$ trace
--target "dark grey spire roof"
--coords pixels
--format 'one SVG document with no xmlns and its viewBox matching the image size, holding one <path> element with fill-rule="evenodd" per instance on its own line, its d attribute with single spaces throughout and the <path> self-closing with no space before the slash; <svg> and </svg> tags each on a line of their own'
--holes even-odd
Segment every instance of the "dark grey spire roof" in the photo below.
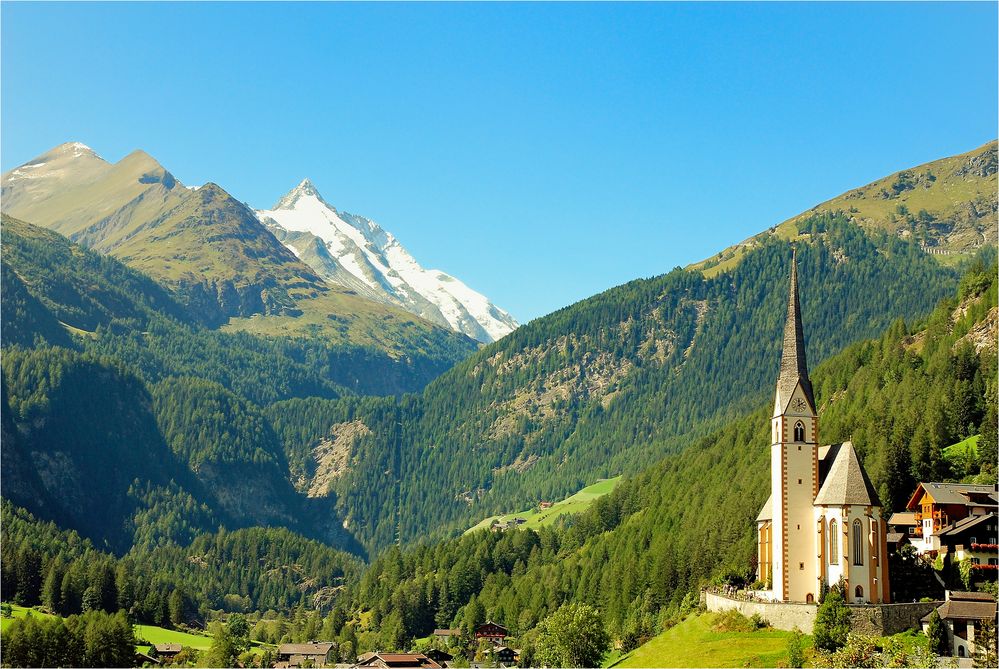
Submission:
<svg viewBox="0 0 999 669">
<path fill-rule="evenodd" d="M 778 400 L 780 404 L 780 410 L 786 410 L 786 406 L 796 386 L 799 382 L 813 411 L 815 407 L 812 387 L 808 376 L 802 323 L 798 292 L 796 258 L 793 252 L 792 259 L 789 297 L 786 321 L 784 331 L 783 347 L 780 371 L 777 383 Z"/>
<path fill-rule="evenodd" d="M 827 505 L 831 506 L 848 505 L 881 506 L 876 491 L 859 460 L 851 442 L 847 441 L 840 445 L 831 447 L 827 453 L 826 458 L 832 457 L 833 459 L 814 502 L 815 505 Z"/>
</svg>

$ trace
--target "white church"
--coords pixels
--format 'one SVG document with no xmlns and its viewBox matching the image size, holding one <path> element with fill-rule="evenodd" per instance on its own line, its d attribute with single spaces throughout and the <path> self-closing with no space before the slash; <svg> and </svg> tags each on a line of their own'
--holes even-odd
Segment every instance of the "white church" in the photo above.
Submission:
<svg viewBox="0 0 999 669">
<path fill-rule="evenodd" d="M 766 594 L 774 601 L 816 603 L 824 587 L 831 587 L 842 580 L 847 603 L 890 603 L 885 519 L 875 490 L 850 442 L 819 447 L 819 419 L 807 369 L 797 283 L 796 260 L 792 258 L 789 298 L 780 371 L 777 382 L 772 424 L 771 469 L 771 495 L 757 517 L 759 579 L 770 584 Z"/>
</svg>

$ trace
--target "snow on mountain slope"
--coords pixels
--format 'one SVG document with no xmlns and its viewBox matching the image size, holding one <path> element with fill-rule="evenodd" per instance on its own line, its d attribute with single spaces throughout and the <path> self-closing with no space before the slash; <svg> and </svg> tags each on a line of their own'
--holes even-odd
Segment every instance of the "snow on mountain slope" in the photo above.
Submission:
<svg viewBox="0 0 999 669">
<path fill-rule="evenodd" d="M 482 342 L 493 342 L 519 326 L 512 316 L 457 279 L 441 271 L 424 269 L 393 236 L 369 219 L 338 211 L 321 197 L 307 178 L 269 210 L 257 210 L 257 216 L 286 246 L 328 280 L 348 287 L 367 297 L 400 306 L 428 320 L 454 329 Z"/>
</svg>

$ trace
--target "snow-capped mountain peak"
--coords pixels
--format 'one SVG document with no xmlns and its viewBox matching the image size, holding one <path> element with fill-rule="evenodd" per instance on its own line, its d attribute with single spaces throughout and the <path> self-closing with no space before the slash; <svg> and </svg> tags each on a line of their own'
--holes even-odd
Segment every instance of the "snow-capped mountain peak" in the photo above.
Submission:
<svg viewBox="0 0 999 669">
<path fill-rule="evenodd" d="M 451 328 L 483 342 L 491 342 L 510 332 L 519 325 L 512 316 L 457 279 L 441 271 L 424 269 L 392 235 L 370 219 L 339 211 L 323 199 L 312 182 L 305 178 L 270 210 L 257 210 L 258 217 L 289 248 L 328 280 L 348 287 L 370 298 L 400 306 L 429 320 Z"/>
<path fill-rule="evenodd" d="M 280 198 L 273 208 L 274 210 L 283 209 L 292 209 L 300 199 L 311 197 L 315 198 L 325 203 L 314 185 L 309 178 L 305 178 L 292 190 Z"/>
</svg>

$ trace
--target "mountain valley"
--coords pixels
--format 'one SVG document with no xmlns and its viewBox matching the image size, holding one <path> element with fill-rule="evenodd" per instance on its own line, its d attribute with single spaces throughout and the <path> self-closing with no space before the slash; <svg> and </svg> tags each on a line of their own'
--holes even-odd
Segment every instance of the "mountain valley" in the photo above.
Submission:
<svg viewBox="0 0 999 669">
<path fill-rule="evenodd" d="M 336 210 L 307 179 L 268 210 L 253 210 L 212 183 L 189 189 L 141 151 L 111 165 L 82 144 L 65 144 L 3 175 L 2 321 L 3 599 L 68 615 L 92 606 L 126 610 L 142 623 L 194 627 L 237 613 L 254 617 L 259 640 L 334 638 L 344 659 L 377 648 L 402 649 L 442 627 L 472 632 L 487 619 L 504 624 L 531 654 L 541 623 L 566 603 L 593 606 L 615 639 L 626 645 L 668 629 L 690 610 L 698 587 L 728 575 L 749 573 L 754 557 L 753 519 L 766 494 L 767 418 L 780 350 L 791 256 L 796 254 L 807 349 L 826 440 L 851 438 L 887 509 L 900 510 L 917 480 L 994 480 L 996 388 L 996 143 L 978 150 L 901 172 L 816 207 L 706 261 L 610 289 L 524 325 L 450 275 L 422 268 L 393 236 L 368 219 Z M 606 478 L 621 482 L 581 511 L 536 528 L 464 532 L 484 518 L 559 500 Z M 953 462 L 942 456 L 946 447 L 980 434 L 978 455 Z"/>
</svg>

